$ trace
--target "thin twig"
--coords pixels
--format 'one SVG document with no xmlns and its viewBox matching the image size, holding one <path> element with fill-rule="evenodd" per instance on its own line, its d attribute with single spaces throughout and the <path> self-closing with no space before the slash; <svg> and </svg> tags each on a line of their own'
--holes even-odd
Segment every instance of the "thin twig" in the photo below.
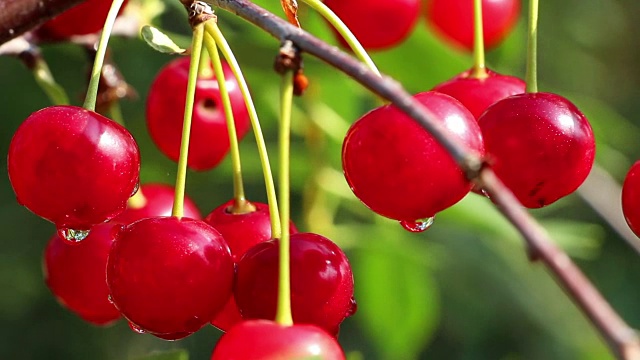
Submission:
<svg viewBox="0 0 640 360">
<path fill-rule="evenodd" d="M 84 0 L 0 0 L 0 45 L 32 29 L 77 4 L 81 3 Z"/>
</svg>

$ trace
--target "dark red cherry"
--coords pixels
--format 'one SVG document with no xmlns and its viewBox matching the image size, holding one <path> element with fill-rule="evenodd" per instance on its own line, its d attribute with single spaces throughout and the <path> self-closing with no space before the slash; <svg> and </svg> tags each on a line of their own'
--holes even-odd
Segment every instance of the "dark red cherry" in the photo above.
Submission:
<svg viewBox="0 0 640 360">
<path fill-rule="evenodd" d="M 250 203 L 255 207 L 255 211 L 239 214 L 233 214 L 231 210 L 234 203 L 234 199 L 214 209 L 208 216 L 203 220 L 218 230 L 223 236 L 230 248 L 232 257 L 235 263 L 239 262 L 240 258 L 252 247 L 257 244 L 268 240 L 272 238 L 271 233 L 270 214 L 268 205 L 263 203 L 255 202 Z M 233 325 L 243 319 L 238 309 L 233 296 L 231 296 L 224 309 L 217 314 L 212 324 L 221 330 L 226 331 Z M 292 221 L 289 228 L 290 234 L 294 234 L 298 232 Z"/>
<path fill-rule="evenodd" d="M 632 165 L 624 181 L 622 189 L 622 209 L 627 223 L 633 232 L 638 236 L 640 236 L 640 160 Z"/>
<path fill-rule="evenodd" d="M 347 26 L 353 33 L 363 47 L 369 50 L 376 50 L 388 48 L 397 45 L 405 39 L 410 33 L 419 16 L 421 0 L 398 0 L 394 1 L 376 0 L 325 0 L 324 2 Z M 342 38 L 338 36 L 343 45 L 346 44 Z"/>
<path fill-rule="evenodd" d="M 189 65 L 190 61 L 189 57 L 182 57 L 171 62 L 161 70 L 151 86 L 147 100 L 146 115 L 148 129 L 153 140 L 162 152 L 172 160 L 177 161 L 179 156 Z M 220 163 L 229 150 L 229 138 L 218 84 L 216 78 L 199 78 L 197 82 L 188 157 L 188 166 L 195 170 L 208 170 Z M 228 65 L 223 62 L 223 68 L 228 91 L 230 96 L 233 111 L 237 134 L 240 139 L 247 133 L 250 124 L 247 110 L 237 82 Z"/>
<path fill-rule="evenodd" d="M 473 50 L 474 27 L 473 0 L 428 0 L 426 10 L 427 21 L 438 33 L 453 44 L 468 50 Z M 509 33 L 517 22 L 521 6 L 520 0 L 482 0 L 484 44 L 486 49 L 492 48 L 498 45 Z"/>
<path fill-rule="evenodd" d="M 568 100 L 558 95 L 550 93 L 525 93 L 506 98 L 489 107 L 485 113 L 478 119 L 484 138 L 487 155 L 496 174 L 515 195 L 522 204 L 529 208 L 538 208 L 552 203 L 576 190 L 583 182 L 592 168 L 595 154 L 595 144 L 592 129 L 586 117 Z"/>
<path fill-rule="evenodd" d="M 487 69 L 486 72 L 486 77 L 479 78 L 472 75 L 472 70 L 466 71 L 443 83 L 436 85 L 433 90 L 452 96 L 458 100 L 469 109 L 476 119 L 492 104 L 506 97 L 517 94 L 524 93 L 526 85 L 524 81 L 516 77 L 512 76 L 499 74 Z"/>
<path fill-rule="evenodd" d="M 76 106 L 52 106 L 31 114 L 16 131 L 9 147 L 8 166 L 10 180 L 19 202 L 36 214 L 55 223 L 58 228 L 77 230 L 88 230 L 94 225 L 107 221 L 123 211 L 129 198 L 136 188 L 139 180 L 140 156 L 136 142 L 125 128 L 97 113 Z"/>
<path fill-rule="evenodd" d="M 107 262 L 107 281 L 114 304 L 139 332 L 147 332 L 165 339 L 176 339 L 184 337 L 198 330 L 212 319 L 216 313 L 222 309 L 231 292 L 234 269 L 228 246 L 218 231 L 202 221 L 185 218 L 179 219 L 175 217 L 156 217 L 143 219 L 124 227 L 117 235 Z"/>
<path fill-rule="evenodd" d="M 120 313 L 108 299 L 109 293 L 106 281 L 106 268 L 107 258 L 113 242 L 113 223 L 95 225 L 86 239 L 78 244 L 70 244 L 56 235 L 52 237 L 45 250 L 43 269 L 45 282 L 60 303 L 86 321 L 98 325 L 106 325 L 120 318 Z"/>
<path fill-rule="evenodd" d="M 38 33 L 46 38 L 57 39 L 65 39 L 77 35 L 83 35 L 96 33 L 102 29 L 106 20 L 112 1 L 110 0 L 86 0 L 50 20 L 45 23 L 38 29 Z M 121 7 L 120 13 L 121 13 L 129 0 L 125 0 Z"/>
<path fill-rule="evenodd" d="M 394 106 L 386 105 L 369 112 L 362 117 L 351 126 L 344 141 L 342 152 L 343 167 L 346 179 L 354 193 L 362 202 L 378 214 L 404 222 L 412 223 L 418 220 L 432 217 L 437 213 L 455 204 L 469 192 L 472 186 L 452 157 L 432 136 L 413 120 Z M 485 154 L 481 132 L 472 114 L 458 101 L 447 95 L 436 92 L 425 92 L 415 95 L 415 99 L 428 108 L 439 122 L 463 143 L 480 155 Z"/>
<path fill-rule="evenodd" d="M 136 195 L 129 200 L 126 210 L 111 221 L 127 224 L 145 218 L 163 216 L 171 216 L 175 192 L 173 187 L 163 184 L 153 183 L 143 184 Z M 196 205 L 189 197 L 185 196 L 184 203 L 184 217 L 190 218 L 198 220 L 202 217 Z"/>
<path fill-rule="evenodd" d="M 311 233 L 297 233 L 290 236 L 291 276 L 291 304 L 293 320 L 295 324 L 312 324 L 320 327 L 332 334 L 337 335 L 340 323 L 354 312 L 353 289 L 353 275 L 346 256 L 339 247 L 325 237 Z M 242 316 L 246 319 L 274 319 L 276 313 L 278 278 L 279 241 L 271 240 L 256 245 L 245 254 L 237 265 L 236 280 L 234 295 Z"/>
<path fill-rule="evenodd" d="M 345 356 L 340 346 L 334 338 L 321 328 L 311 325 L 296 324 L 291 326 L 282 326 L 275 322 L 266 320 L 252 320 L 242 322 L 235 326 L 220 339 L 212 353 L 211 360 L 272 359 L 281 359 L 285 360 L 304 359 L 344 360 Z"/>
</svg>

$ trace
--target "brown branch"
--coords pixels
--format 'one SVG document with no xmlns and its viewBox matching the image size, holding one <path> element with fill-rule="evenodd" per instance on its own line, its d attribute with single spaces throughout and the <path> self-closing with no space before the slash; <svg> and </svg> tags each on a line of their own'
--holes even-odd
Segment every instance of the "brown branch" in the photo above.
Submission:
<svg viewBox="0 0 640 360">
<path fill-rule="evenodd" d="M 84 0 L 0 0 L 0 45 L 32 29 L 69 8 L 83 1 Z"/>
<path fill-rule="evenodd" d="M 488 167 L 484 167 L 483 160 L 449 135 L 435 120 L 430 111 L 412 98 L 398 83 L 387 77 L 379 77 L 362 64 L 344 53 L 270 13 L 247 0 L 209 0 L 210 3 L 233 13 L 256 25 L 282 41 L 291 40 L 300 49 L 315 56 L 347 74 L 378 95 L 387 99 L 413 118 L 436 138 L 451 154 L 465 171 L 470 179 L 477 181 L 487 192 L 501 212 L 505 215 L 523 236 L 528 246 L 531 259 L 542 261 L 568 295 L 594 325 L 609 345 L 616 356 L 621 359 L 640 359 L 640 341 L 634 330 L 626 324 L 566 254 L 554 244 L 544 229 L 536 222 Z"/>
</svg>

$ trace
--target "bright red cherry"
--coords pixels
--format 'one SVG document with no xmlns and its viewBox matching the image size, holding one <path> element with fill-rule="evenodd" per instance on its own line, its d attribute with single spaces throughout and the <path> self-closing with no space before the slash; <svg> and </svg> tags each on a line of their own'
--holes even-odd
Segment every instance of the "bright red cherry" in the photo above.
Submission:
<svg viewBox="0 0 640 360">
<path fill-rule="evenodd" d="M 354 193 L 363 203 L 378 214 L 404 222 L 411 222 L 432 217 L 437 213 L 455 204 L 469 192 L 472 186 L 449 153 L 425 130 L 412 119 L 394 106 L 386 105 L 371 111 L 363 116 L 351 126 L 344 141 L 342 152 L 343 167 L 346 179 Z M 462 142 L 481 156 L 484 152 L 482 136 L 477 123 L 472 114 L 458 101 L 447 95 L 436 92 L 423 92 L 413 97 L 430 110 L 438 121 Z"/>
<path fill-rule="evenodd" d="M 355 302 L 353 296 L 353 275 L 346 256 L 338 246 L 323 236 L 311 233 L 297 233 L 290 236 L 291 286 L 291 302 L 293 321 L 297 324 L 312 324 L 318 326 L 335 335 L 338 333 L 340 323 L 355 311 Z M 236 280 L 234 295 L 242 316 L 246 319 L 274 319 L 276 312 L 278 281 L 279 240 L 271 240 L 256 245 L 245 254 L 237 265 Z"/>
<path fill-rule="evenodd" d="M 171 216 L 175 192 L 173 187 L 164 184 L 154 183 L 142 184 L 139 190 L 129 201 L 126 210 L 111 221 L 128 224 L 144 218 L 162 216 Z M 196 205 L 189 197 L 185 196 L 184 203 L 184 217 L 200 220 L 202 217 Z"/>
<path fill-rule="evenodd" d="M 108 299 L 109 291 L 106 281 L 106 268 L 107 258 L 113 242 L 113 223 L 95 225 L 86 239 L 78 244 L 70 244 L 55 234 L 45 248 L 43 270 L 46 284 L 60 303 L 86 321 L 98 325 L 106 325 L 120 318 L 120 313 Z"/>
<path fill-rule="evenodd" d="M 171 62 L 161 70 L 151 86 L 147 100 L 146 115 L 148 129 L 153 140 L 162 152 L 172 160 L 177 161 L 179 157 L 188 74 L 190 59 L 186 57 L 182 57 Z M 188 166 L 195 170 L 208 170 L 220 163 L 229 150 L 229 138 L 217 79 L 213 78 L 199 78 L 196 85 L 195 102 L 193 116 L 188 158 Z M 237 82 L 228 65 L 223 63 L 226 85 L 230 96 L 238 138 L 242 138 L 247 133 L 250 124 L 247 110 Z"/>
<path fill-rule="evenodd" d="M 255 207 L 255 211 L 245 213 L 235 214 L 231 212 L 235 200 L 231 200 L 215 209 L 203 220 L 212 226 L 221 233 L 230 248 L 232 257 L 235 263 L 239 262 L 240 258 L 252 247 L 257 244 L 268 240 L 272 238 L 271 233 L 270 212 L 267 204 L 256 202 L 250 203 Z M 224 309 L 217 314 L 212 324 L 221 330 L 225 331 L 231 328 L 232 325 L 241 321 L 242 317 L 238 309 L 233 296 L 231 296 Z M 291 221 L 289 230 L 291 235 L 298 232 L 294 224 Z"/>
<path fill-rule="evenodd" d="M 65 39 L 77 35 L 84 35 L 96 33 L 102 29 L 106 20 L 109 10 L 111 6 L 112 0 L 86 0 L 59 15 L 45 23 L 38 29 L 38 32 L 48 38 L 57 39 Z M 121 7 L 121 13 L 129 0 L 125 0 Z"/>
<path fill-rule="evenodd" d="M 479 78 L 472 75 L 472 70 L 466 71 L 443 83 L 436 85 L 433 90 L 449 95 L 458 100 L 469 109 L 476 119 L 492 104 L 506 97 L 517 94 L 524 93 L 526 85 L 524 81 L 516 77 L 512 76 L 499 74 L 487 69 L 486 72 L 486 77 Z"/>
<path fill-rule="evenodd" d="M 469 0 L 428 0 L 426 15 L 429 24 L 442 36 L 455 45 L 469 50 L 473 49 L 474 26 L 473 1 Z M 508 35 L 517 22 L 521 6 L 520 0 L 482 0 L 484 46 L 487 49 L 495 47 Z"/>
<path fill-rule="evenodd" d="M 52 106 L 31 114 L 16 131 L 10 144 L 8 158 L 9 177 L 19 203 L 38 215 L 52 222 L 65 233 L 67 240 L 82 240 L 91 226 L 107 221 L 123 211 L 129 198 L 136 188 L 139 180 L 140 156 L 136 142 L 125 128 L 97 113 L 76 106 Z"/>
<path fill-rule="evenodd" d="M 640 160 L 632 165 L 624 181 L 622 189 L 622 209 L 627 223 L 633 232 L 638 236 L 640 236 Z"/>
<path fill-rule="evenodd" d="M 581 185 L 591 170 L 595 154 L 595 144 L 592 129 L 586 117 L 568 100 L 558 95 L 550 93 L 525 93 L 506 98 L 489 107 L 478 120 L 484 138 L 487 155 L 496 174 L 515 195 L 522 204 L 529 208 L 537 208 L 545 206 L 571 193 Z"/>
<path fill-rule="evenodd" d="M 148 332 L 164 339 L 177 339 L 190 335 L 209 322 L 224 305 L 231 293 L 234 269 L 228 246 L 218 231 L 202 221 L 187 218 L 165 217 L 157 217 L 143 219 L 124 227 L 117 235 L 107 262 L 107 281 L 114 304 L 131 323 L 133 328 L 141 332 Z"/>
<path fill-rule="evenodd" d="M 212 353 L 211 360 L 237 360 L 252 359 L 257 360 L 280 359 L 286 360 L 303 359 L 344 360 L 345 356 L 340 346 L 334 338 L 321 328 L 311 325 L 303 325 L 297 324 L 290 326 L 282 326 L 275 322 L 266 320 L 249 320 L 235 326 L 220 339 Z"/>
<path fill-rule="evenodd" d="M 325 0 L 324 2 L 347 26 L 353 33 L 363 47 L 369 50 L 376 50 L 388 48 L 397 45 L 405 39 L 410 33 L 419 16 L 421 0 L 398 0 L 394 1 L 376 0 Z M 344 42 L 343 38 L 339 37 L 340 41 Z"/>
</svg>

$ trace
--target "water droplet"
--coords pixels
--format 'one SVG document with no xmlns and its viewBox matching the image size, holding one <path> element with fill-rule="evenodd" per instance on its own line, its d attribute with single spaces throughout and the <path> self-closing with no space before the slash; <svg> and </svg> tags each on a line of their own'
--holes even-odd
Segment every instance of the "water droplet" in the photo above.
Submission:
<svg viewBox="0 0 640 360">
<path fill-rule="evenodd" d="M 351 306 L 346 315 L 348 317 L 353 315 L 357 312 L 357 308 L 358 308 L 356 300 L 352 296 L 351 301 Z"/>
<path fill-rule="evenodd" d="M 59 228 L 57 232 L 59 237 L 71 243 L 78 243 L 85 239 L 89 234 L 91 230 L 77 230 L 66 228 Z"/>
<path fill-rule="evenodd" d="M 114 302 L 111 295 L 109 294 L 107 298 L 109 302 L 109 303 L 114 304 Z"/>
<path fill-rule="evenodd" d="M 137 182 L 135 185 L 135 186 L 130 196 L 131 197 L 135 195 L 138 191 L 140 187 L 140 182 Z"/>
<path fill-rule="evenodd" d="M 434 222 L 434 217 L 430 217 L 425 219 L 420 219 L 413 221 L 400 221 L 401 226 L 408 231 L 413 232 L 422 232 L 426 230 L 431 227 Z"/>
<path fill-rule="evenodd" d="M 137 325 L 131 322 L 129 322 L 129 327 L 135 332 L 139 334 L 144 334 L 146 331 Z"/>
</svg>

